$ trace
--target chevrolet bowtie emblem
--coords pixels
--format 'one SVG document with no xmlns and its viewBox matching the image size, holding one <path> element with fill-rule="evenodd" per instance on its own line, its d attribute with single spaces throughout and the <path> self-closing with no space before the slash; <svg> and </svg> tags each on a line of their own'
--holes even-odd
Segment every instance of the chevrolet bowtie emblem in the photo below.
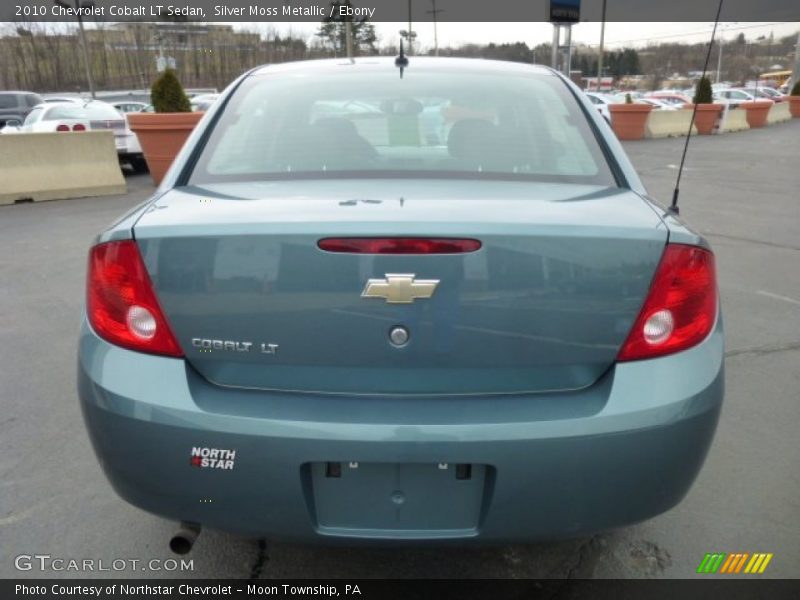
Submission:
<svg viewBox="0 0 800 600">
<path fill-rule="evenodd" d="M 369 279 L 366 284 L 361 296 L 365 298 L 384 298 L 387 303 L 411 303 L 418 298 L 431 298 L 440 280 L 415 280 L 415 274 L 386 274 L 385 279 Z"/>
</svg>

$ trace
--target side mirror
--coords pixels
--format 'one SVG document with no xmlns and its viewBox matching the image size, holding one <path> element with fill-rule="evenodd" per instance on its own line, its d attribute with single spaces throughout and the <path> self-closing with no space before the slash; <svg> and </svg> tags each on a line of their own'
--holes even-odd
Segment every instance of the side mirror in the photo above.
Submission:
<svg viewBox="0 0 800 600">
<path fill-rule="evenodd" d="M 22 126 L 22 121 L 14 118 L 15 119 L 8 119 L 5 124 L 6 127 L 16 127 L 18 128 Z"/>
</svg>

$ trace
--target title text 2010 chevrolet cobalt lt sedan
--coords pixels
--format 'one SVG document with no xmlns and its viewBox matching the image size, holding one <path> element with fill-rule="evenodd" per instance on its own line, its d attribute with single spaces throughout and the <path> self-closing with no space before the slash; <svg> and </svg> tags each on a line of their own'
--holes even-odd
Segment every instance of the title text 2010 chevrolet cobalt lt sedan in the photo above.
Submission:
<svg viewBox="0 0 800 600">
<path fill-rule="evenodd" d="M 79 393 L 88 430 L 107 477 L 120 496 L 140 508 L 183 522 L 190 531 L 206 526 L 256 536 L 303 539 L 443 540 L 527 540 L 579 535 L 651 518 L 680 502 L 697 475 L 713 437 L 723 396 L 723 336 L 713 256 L 705 240 L 651 200 L 610 129 L 575 86 L 552 70 L 513 63 L 412 57 L 402 76 L 391 59 L 337 60 L 276 65 L 257 69 L 236 80 L 204 117 L 154 197 L 99 235 L 89 254 L 86 308 L 79 343 Z"/>
</svg>

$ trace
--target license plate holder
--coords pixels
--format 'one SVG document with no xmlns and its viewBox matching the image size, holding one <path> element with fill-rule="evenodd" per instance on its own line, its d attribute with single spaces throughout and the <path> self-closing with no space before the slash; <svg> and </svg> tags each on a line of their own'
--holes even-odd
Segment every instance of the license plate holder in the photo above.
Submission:
<svg viewBox="0 0 800 600">
<path fill-rule="evenodd" d="M 488 468 L 484 465 L 461 465 L 442 463 L 368 463 L 347 461 L 328 463 L 322 462 L 309 464 L 314 514 L 319 532 L 335 535 L 409 537 L 459 537 L 476 535 L 484 501 Z"/>
</svg>

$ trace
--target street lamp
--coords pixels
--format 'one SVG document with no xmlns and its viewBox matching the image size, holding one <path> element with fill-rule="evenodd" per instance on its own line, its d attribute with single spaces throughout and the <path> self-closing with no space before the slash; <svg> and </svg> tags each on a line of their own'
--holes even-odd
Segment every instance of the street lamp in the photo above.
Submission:
<svg viewBox="0 0 800 600">
<path fill-rule="evenodd" d="M 600 42 L 598 56 L 598 91 L 604 68 L 603 64 L 604 54 L 604 42 L 606 19 L 607 0 L 603 0 L 602 7 Z"/>
<path fill-rule="evenodd" d="M 407 40 L 407 54 L 410 55 L 412 54 L 412 48 L 413 40 L 416 36 L 416 32 L 412 31 L 412 0 L 408 0 L 408 30 L 400 30 L 400 35 Z"/>
<path fill-rule="evenodd" d="M 86 41 L 82 15 L 84 11 L 87 12 L 94 8 L 95 4 L 93 0 L 73 0 L 73 5 L 65 0 L 53 0 L 55 5 L 65 9 L 74 10 L 79 27 L 79 37 L 82 50 L 86 78 L 92 98 L 96 98 L 94 85 L 91 74 L 88 49 Z"/>
<path fill-rule="evenodd" d="M 716 79 L 715 83 L 720 83 L 721 77 L 721 72 L 722 60 L 724 41 L 724 31 L 728 28 L 738 24 L 738 22 L 731 23 L 725 24 L 720 27 L 719 41 L 718 44 L 718 59 L 717 64 Z"/>
<path fill-rule="evenodd" d="M 438 14 L 445 11 L 442 9 L 436 9 L 436 0 L 431 0 L 432 4 L 432 10 L 427 11 L 428 14 L 432 14 L 433 18 L 434 32 L 434 55 L 438 57 L 439 55 L 437 17 Z"/>
<path fill-rule="evenodd" d="M 417 36 L 417 34 L 415 31 L 405 30 L 400 30 L 399 33 L 401 37 L 407 41 L 407 45 L 408 49 L 407 54 L 411 55 L 410 54 L 413 41 Z"/>
</svg>

